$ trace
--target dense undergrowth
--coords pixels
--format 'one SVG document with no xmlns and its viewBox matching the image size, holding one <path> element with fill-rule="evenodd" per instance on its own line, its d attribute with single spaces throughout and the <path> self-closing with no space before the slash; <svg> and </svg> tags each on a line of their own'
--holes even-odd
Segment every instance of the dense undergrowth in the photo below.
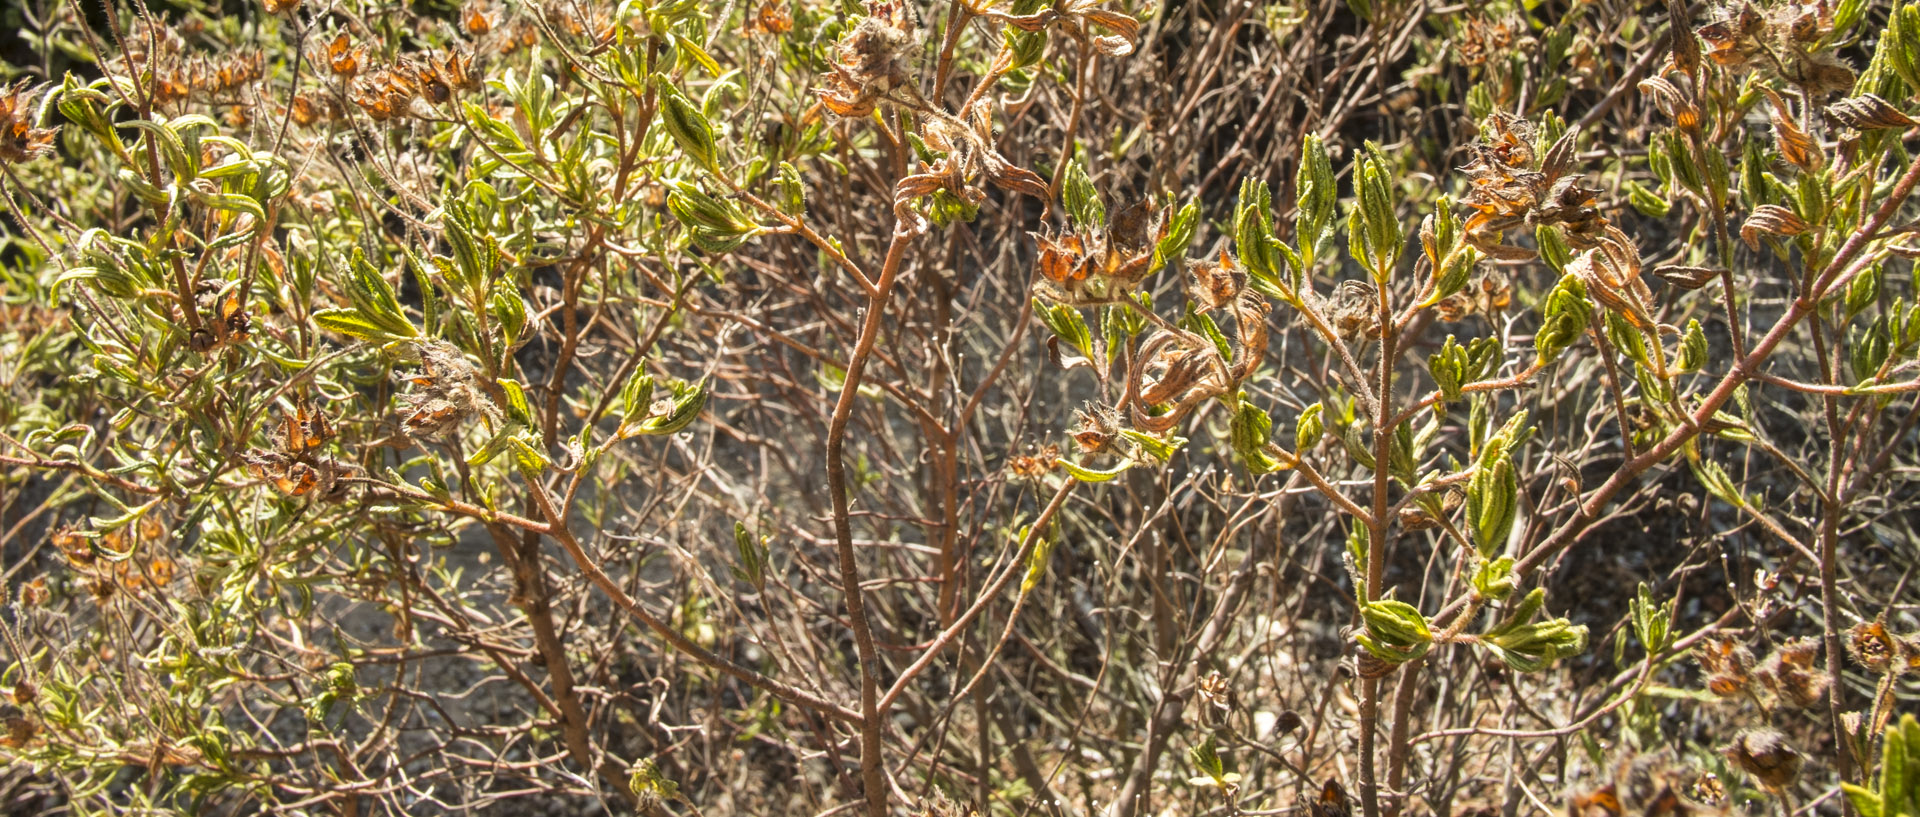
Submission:
<svg viewBox="0 0 1920 817">
<path fill-rule="evenodd" d="M 1715 4 L 1394 0 L 651 0 L 491 3 L 25 1 L 6 7 L 0 123 L 0 570 L 5 582 L 0 808 L 14 814 L 1281 814 L 1920 814 L 1916 599 L 1920 183 L 1920 4 L 1871 0 Z"/>
</svg>

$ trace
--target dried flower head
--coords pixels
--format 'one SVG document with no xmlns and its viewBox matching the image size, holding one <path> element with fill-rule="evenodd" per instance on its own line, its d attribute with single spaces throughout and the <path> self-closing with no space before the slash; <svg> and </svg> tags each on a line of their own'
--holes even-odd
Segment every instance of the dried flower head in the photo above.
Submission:
<svg viewBox="0 0 1920 817">
<path fill-rule="evenodd" d="M 1308 804 L 1308 817 L 1352 817 L 1352 804 L 1349 795 L 1336 779 L 1330 778 L 1325 781 L 1317 798 Z"/>
<path fill-rule="evenodd" d="M 22 605 L 33 607 L 45 604 L 51 597 L 51 591 L 44 576 L 39 576 L 21 587 L 19 600 Z"/>
<path fill-rule="evenodd" d="M 335 98 L 328 94 L 303 92 L 294 96 L 289 109 L 294 122 L 303 127 L 340 120 L 344 112 Z"/>
<path fill-rule="evenodd" d="M 825 76 L 823 86 L 815 90 L 823 106 L 838 117 L 860 117 L 871 113 L 884 94 L 908 82 L 907 59 L 915 43 L 915 28 L 910 13 L 902 0 L 866 0 L 867 14 L 844 35 L 834 48 L 831 71 Z"/>
<path fill-rule="evenodd" d="M 37 128 L 33 103 L 37 92 L 28 90 L 26 80 L 0 89 L 0 163 L 17 164 L 41 157 L 52 151 L 54 139 L 59 128 Z"/>
<path fill-rule="evenodd" d="M 1075 412 L 1076 430 L 1071 433 L 1082 454 L 1092 455 L 1107 450 L 1119 432 L 1120 418 L 1112 409 L 1096 404 L 1090 404 Z"/>
<path fill-rule="evenodd" d="M 1719 697 L 1728 697 L 1739 694 L 1750 684 L 1755 662 L 1753 655 L 1745 646 L 1731 639 L 1710 639 L 1694 649 L 1694 655 L 1709 676 L 1708 688 Z"/>
<path fill-rule="evenodd" d="M 1877 674 L 1884 674 L 1894 669 L 1898 648 L 1894 638 L 1889 633 L 1881 619 L 1856 625 L 1849 630 L 1847 644 L 1849 654 L 1855 662 Z"/>
<path fill-rule="evenodd" d="M 1228 712 L 1236 707 L 1234 692 L 1227 680 L 1217 672 L 1211 672 L 1198 682 L 1196 690 L 1203 704 L 1210 708 Z"/>
<path fill-rule="evenodd" d="M 1467 12 L 1466 18 L 1458 34 L 1452 41 L 1457 59 L 1461 65 L 1469 67 L 1485 65 L 1491 57 L 1502 57 L 1512 51 L 1516 43 L 1527 30 L 1525 23 L 1509 15 L 1491 16 L 1477 10 Z"/>
<path fill-rule="evenodd" d="M 73 567 L 84 570 L 92 566 L 97 559 L 91 539 L 74 527 L 68 526 L 57 530 L 48 540 L 57 548 Z"/>
<path fill-rule="evenodd" d="M 1008 459 L 1007 470 L 1014 478 L 1036 480 L 1045 476 L 1056 468 L 1060 453 L 1058 445 L 1050 444 L 1042 448 L 1030 449 L 1029 453 L 1012 455 Z"/>
<path fill-rule="evenodd" d="M 1188 266 L 1187 294 L 1199 311 L 1211 311 L 1233 304 L 1247 288 L 1247 274 L 1235 264 L 1231 256 L 1223 247 L 1216 261 L 1190 262 Z"/>
<path fill-rule="evenodd" d="M 396 67 L 362 79 L 357 84 L 358 89 L 353 97 L 353 102 L 360 107 L 376 122 L 385 122 L 408 115 L 412 104 L 419 91 L 416 77 L 410 66 L 403 64 Z"/>
<path fill-rule="evenodd" d="M 1824 694 L 1828 684 L 1828 674 L 1817 669 L 1815 663 L 1821 652 L 1819 639 L 1810 637 L 1781 644 L 1760 666 L 1754 674 L 1782 701 L 1797 708 L 1811 708 Z"/>
<path fill-rule="evenodd" d="M 1462 226 L 1467 242 L 1491 257 L 1515 260 L 1531 259 L 1533 251 L 1503 244 L 1504 232 L 1519 227 L 1562 226 L 1570 245 L 1581 249 L 1593 246 L 1609 223 L 1598 210 L 1597 189 L 1586 186 L 1572 172 L 1575 139 L 1572 130 L 1564 134 L 1542 155 L 1535 155 L 1535 130 L 1527 120 L 1497 111 L 1483 122 L 1481 139 L 1473 148 L 1473 160 L 1459 170 L 1468 177 L 1471 188 L 1461 203 L 1475 211 Z"/>
<path fill-rule="evenodd" d="M 1150 270 L 1154 244 L 1166 234 L 1169 219 L 1166 211 L 1155 211 L 1143 201 L 1124 209 L 1112 217 L 1106 229 L 1083 235 L 1065 231 L 1056 236 L 1030 232 L 1039 247 L 1038 265 L 1041 279 L 1036 285 L 1038 293 L 1054 301 L 1071 304 L 1108 300 L 1122 296 L 1139 284 Z M 1231 261 L 1223 255 L 1223 264 L 1231 266 Z"/>
<path fill-rule="evenodd" d="M 1652 314 L 1654 299 L 1642 276 L 1642 263 L 1638 248 L 1632 239 L 1616 227 L 1609 225 L 1598 236 L 1594 246 L 1568 263 L 1566 272 L 1579 278 L 1595 301 L 1624 318 L 1636 327 L 1650 330 L 1656 326 Z"/>
<path fill-rule="evenodd" d="M 1357 279 L 1350 279 L 1341 282 L 1335 289 L 1326 310 L 1336 331 L 1342 338 L 1377 337 L 1380 331 L 1379 308 L 1377 289 L 1372 283 Z"/>
<path fill-rule="evenodd" d="M 1786 742 L 1784 735 L 1772 729 L 1749 729 L 1737 735 L 1731 745 L 1723 749 L 1724 756 L 1737 767 L 1754 777 L 1757 782 L 1769 789 L 1778 791 L 1791 784 L 1798 776 L 1804 761 L 1803 756 Z"/>
<path fill-rule="evenodd" d="M 791 31 L 793 27 L 792 10 L 787 0 L 763 0 L 756 13 L 749 15 L 743 24 L 742 31 L 743 36 L 752 37 L 760 35 L 780 35 Z"/>
<path fill-rule="evenodd" d="M 354 45 L 349 34 L 343 31 L 334 38 L 327 46 L 327 58 L 329 67 L 333 74 L 347 80 L 351 80 L 359 73 L 364 55 L 364 49 Z"/>
<path fill-rule="evenodd" d="M 1460 291 L 1446 297 L 1435 304 L 1434 309 L 1437 319 L 1446 322 L 1458 322 L 1478 314 L 1491 314 L 1508 309 L 1511 305 L 1513 290 L 1511 281 L 1496 268 L 1490 268 L 1478 278 Z"/>
<path fill-rule="evenodd" d="M 405 380 L 417 390 L 400 396 L 404 429 L 408 435 L 435 436 L 456 428 L 477 414 L 487 413 L 489 404 L 481 387 L 479 372 L 458 349 L 442 341 L 430 341 L 419 344 L 421 370 Z"/>
<path fill-rule="evenodd" d="M 1833 31 L 1835 4 L 1821 0 L 1813 2 L 1785 2 L 1765 10 L 1745 0 L 1716 9 L 1714 19 L 1694 32 L 1706 48 L 1705 57 L 1716 64 L 1740 71 L 1764 71 L 1809 91 L 1817 99 L 1850 89 L 1855 79 L 1853 70 L 1824 48 L 1816 50 Z"/>
<path fill-rule="evenodd" d="M 461 28 L 469 37 L 481 37 L 493 31 L 500 21 L 500 10 L 491 3 L 480 0 L 469 0 L 461 9 Z"/>
</svg>

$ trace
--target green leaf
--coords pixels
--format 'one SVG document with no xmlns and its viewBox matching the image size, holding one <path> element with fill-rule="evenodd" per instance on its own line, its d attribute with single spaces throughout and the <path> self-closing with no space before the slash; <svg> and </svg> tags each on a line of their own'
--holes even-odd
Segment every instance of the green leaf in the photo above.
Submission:
<svg viewBox="0 0 1920 817">
<path fill-rule="evenodd" d="M 1475 560 L 1476 564 L 1473 580 L 1474 593 L 1479 598 L 1497 601 L 1506 599 L 1516 587 L 1517 580 L 1512 571 L 1514 559 L 1508 556 L 1502 556 L 1496 559 L 1488 560 L 1482 557 Z"/>
<path fill-rule="evenodd" d="M 1216 784 L 1223 784 L 1225 774 L 1223 761 L 1218 755 L 1212 735 L 1208 735 L 1205 741 L 1189 749 L 1189 760 L 1200 773 Z"/>
<path fill-rule="evenodd" d="M 1271 222 L 1271 194 L 1265 182 L 1254 177 L 1243 179 L 1238 195 L 1233 222 L 1233 235 L 1237 253 L 1242 263 L 1256 280 L 1274 286 L 1283 299 L 1291 300 L 1291 295 L 1285 294 L 1289 287 L 1279 285 L 1282 264 L 1276 250 L 1278 243 L 1273 237 Z"/>
<path fill-rule="evenodd" d="M 1679 370 L 1683 372 L 1691 372 L 1699 370 L 1709 359 L 1708 343 L 1701 325 L 1697 319 L 1691 319 L 1681 341 L 1676 363 Z"/>
<path fill-rule="evenodd" d="M 1295 218 L 1297 249 L 1302 268 L 1295 273 L 1301 274 L 1313 264 L 1319 246 L 1330 240 L 1334 229 L 1338 187 L 1325 146 L 1318 135 L 1308 134 L 1302 143 L 1300 164 L 1296 173 L 1296 213 Z"/>
<path fill-rule="evenodd" d="M 1268 413 L 1248 400 L 1242 394 L 1235 397 L 1235 412 L 1230 422 L 1230 439 L 1233 449 L 1251 473 L 1256 476 L 1286 469 L 1287 465 L 1273 457 L 1267 450 L 1271 434 L 1272 420 Z"/>
<path fill-rule="evenodd" d="M 1044 576 L 1050 561 L 1050 556 L 1058 541 L 1058 524 L 1056 519 L 1037 540 L 1028 555 L 1025 574 L 1021 584 L 1020 591 L 1023 595 L 1032 591 Z M 1030 528 L 1023 532 L 1023 536 Z"/>
<path fill-rule="evenodd" d="M 722 75 L 722 69 L 718 62 L 697 43 L 689 38 L 676 33 L 673 37 L 674 42 L 680 53 L 687 61 L 700 66 L 711 76 L 718 76 Z"/>
<path fill-rule="evenodd" d="M 1560 352 L 1572 345 L 1586 330 L 1592 305 L 1587 298 L 1585 287 L 1577 276 L 1564 274 L 1549 293 L 1543 311 L 1543 324 L 1535 336 L 1535 347 L 1542 365 L 1552 362 Z"/>
<path fill-rule="evenodd" d="M 703 410 L 710 391 L 704 378 L 697 383 L 689 384 L 682 382 L 673 384 L 670 406 L 665 414 L 649 418 L 631 429 L 632 433 L 656 436 L 675 434 L 690 426 Z"/>
<path fill-rule="evenodd" d="M 1361 608 L 1361 616 L 1369 635 L 1379 644 L 1402 650 L 1407 650 L 1431 643 L 1433 636 L 1427 619 L 1412 605 L 1394 599 L 1383 599 L 1366 602 Z"/>
<path fill-rule="evenodd" d="M 654 84 L 659 100 L 661 123 L 682 151 L 692 160 L 716 176 L 720 176 L 713 128 L 699 108 L 664 76 L 655 76 Z"/>
<path fill-rule="evenodd" d="M 1076 308 L 1063 304 L 1049 304 L 1035 297 L 1033 301 L 1034 312 L 1055 336 L 1087 358 L 1092 358 L 1092 336 L 1084 318 Z"/>
<path fill-rule="evenodd" d="M 349 297 L 361 318 L 379 328 L 384 335 L 393 338 L 416 338 L 419 333 L 406 317 L 391 286 L 373 266 L 359 247 L 355 247 L 350 257 L 349 270 Z"/>
<path fill-rule="evenodd" d="M 1119 432 L 1122 437 L 1132 442 L 1146 458 L 1155 463 L 1166 463 L 1181 448 L 1188 442 L 1186 438 L 1175 436 L 1164 438 L 1130 429 L 1122 428 Z"/>
<path fill-rule="evenodd" d="M 485 465 L 507 451 L 513 439 L 524 434 L 526 427 L 520 423 L 514 422 L 505 425 L 468 457 L 467 462 L 470 466 L 477 467 Z"/>
<path fill-rule="evenodd" d="M 1475 544 L 1481 556 L 1490 559 L 1506 545 L 1517 515 L 1518 480 L 1510 459 L 1502 446 L 1488 446 L 1492 456 L 1483 458 L 1469 482 L 1467 493 L 1467 513 Z"/>
<path fill-rule="evenodd" d="M 397 339 L 381 326 L 363 316 L 358 310 L 341 308 L 315 310 L 312 316 L 314 324 L 320 328 L 368 342 L 387 342 Z"/>
<path fill-rule="evenodd" d="M 537 481 L 551 462 L 526 435 L 516 435 L 509 439 L 508 447 L 512 454 L 515 465 L 529 482 Z"/>
<path fill-rule="evenodd" d="M 734 528 L 734 535 L 738 564 L 731 568 L 732 574 L 744 583 L 754 586 L 758 590 L 764 591 L 766 566 L 768 553 L 764 540 L 756 541 L 743 523 L 736 521 Z"/>
<path fill-rule="evenodd" d="M 1063 205 L 1076 226 L 1087 229 L 1099 228 L 1106 224 L 1106 213 L 1104 204 L 1079 158 L 1075 157 L 1068 160 L 1061 190 Z"/>
<path fill-rule="evenodd" d="M 1738 487 L 1719 464 L 1700 455 L 1695 447 L 1689 450 L 1688 461 L 1694 476 L 1712 496 L 1737 507 L 1744 508 L 1748 504 Z"/>
<path fill-rule="evenodd" d="M 1449 334 L 1440 350 L 1429 356 L 1429 372 L 1435 382 L 1442 403 L 1457 402 L 1462 398 L 1462 389 L 1467 377 L 1467 361 L 1466 350 L 1458 344 L 1453 336 Z"/>
<path fill-rule="evenodd" d="M 523 388 L 517 380 L 506 378 L 499 378 L 496 382 L 502 389 L 506 402 L 505 408 L 510 418 L 528 427 L 532 427 L 536 424 Z"/>
<path fill-rule="evenodd" d="M 1845 306 L 1846 316 L 1850 320 L 1876 301 L 1881 288 L 1882 268 L 1880 264 L 1873 264 L 1852 279 L 1845 290 Z"/>
<path fill-rule="evenodd" d="M 1384 283 L 1392 272 L 1403 247 L 1404 237 L 1403 229 L 1395 213 L 1395 197 L 1391 188 L 1390 171 L 1376 144 L 1366 142 L 1357 166 L 1356 177 L 1357 208 L 1365 227 L 1363 242 L 1368 267 L 1377 283 Z"/>
<path fill-rule="evenodd" d="M 798 217 L 806 214 L 806 194 L 805 187 L 797 170 L 792 164 L 782 160 L 778 168 L 777 183 L 779 191 L 779 209 L 788 215 Z"/>
<path fill-rule="evenodd" d="M 1066 471 L 1072 477 L 1082 482 L 1097 483 L 1109 481 L 1115 478 L 1132 466 L 1132 461 L 1123 462 L 1110 470 L 1099 470 L 1084 467 L 1061 458 L 1055 462 Z"/>
<path fill-rule="evenodd" d="M 1565 274 L 1567 265 L 1572 259 L 1572 251 L 1562 236 L 1560 230 L 1555 226 L 1543 225 L 1535 229 L 1535 235 L 1541 257 L 1555 272 Z"/>
<path fill-rule="evenodd" d="M 500 327 L 504 345 L 510 348 L 517 344 L 525 328 L 528 318 L 528 312 L 525 302 L 517 290 L 510 286 L 495 287 L 492 297 L 488 300 L 489 310 Z"/>
<path fill-rule="evenodd" d="M 623 385 L 620 394 L 623 423 L 638 420 L 650 408 L 654 386 L 654 379 L 643 363 L 638 365 Z"/>
<path fill-rule="evenodd" d="M 1671 211 L 1672 203 L 1650 188 L 1634 180 L 1627 180 L 1623 185 L 1628 195 L 1628 203 L 1641 214 L 1656 219 L 1665 218 Z"/>
<path fill-rule="evenodd" d="M 1651 657 L 1665 651 L 1672 642 L 1671 626 L 1672 603 L 1656 604 L 1646 583 L 1642 582 L 1638 586 L 1635 598 L 1630 601 L 1631 622 L 1636 636 Z"/>
<path fill-rule="evenodd" d="M 190 193 L 191 199 L 212 209 L 244 213 L 254 217 L 256 230 L 263 227 L 266 220 L 265 210 L 254 198 L 244 195 L 219 193 L 211 194 L 195 191 Z"/>
<path fill-rule="evenodd" d="M 1176 213 L 1169 222 L 1166 235 L 1156 243 L 1149 270 L 1158 270 L 1167 265 L 1183 261 L 1192 240 L 1199 213 L 1199 209 L 1196 202 L 1189 202 Z"/>
<path fill-rule="evenodd" d="M 1302 457 L 1318 443 L 1324 432 L 1324 422 L 1322 416 L 1324 412 L 1324 404 L 1317 402 L 1306 407 L 1296 421 L 1296 455 Z"/>
</svg>

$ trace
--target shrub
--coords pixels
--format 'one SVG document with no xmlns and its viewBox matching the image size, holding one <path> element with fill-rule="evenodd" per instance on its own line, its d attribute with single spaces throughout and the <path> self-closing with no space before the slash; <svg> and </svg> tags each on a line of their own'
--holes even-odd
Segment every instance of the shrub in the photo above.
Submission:
<svg viewBox="0 0 1920 817">
<path fill-rule="evenodd" d="M 1920 662 L 1911 595 L 1916 372 L 1914 97 L 1920 90 L 1920 6 L 1907 3 L 1513 4 L 810 0 L 396 4 L 267 0 L 262 5 L 24 5 L 0 113 L 6 225 L 0 355 L 0 542 L 6 562 L 7 808 L 17 811 L 342 814 L 588 808 L 655 813 L 1363 813 L 1570 808 L 1574 813 L 1894 808 L 1915 726 L 1888 726 Z"/>
</svg>

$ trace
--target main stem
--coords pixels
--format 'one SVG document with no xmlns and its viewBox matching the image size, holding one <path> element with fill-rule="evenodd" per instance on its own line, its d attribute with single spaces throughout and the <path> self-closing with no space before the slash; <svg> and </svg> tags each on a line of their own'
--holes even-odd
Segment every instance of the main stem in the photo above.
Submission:
<svg viewBox="0 0 1920 817">
<path fill-rule="evenodd" d="M 852 540 L 849 503 L 843 459 L 845 436 L 866 363 L 875 346 L 892 288 L 911 233 L 897 227 L 870 302 L 855 349 L 849 358 L 843 385 L 830 420 L 826 445 L 826 463 L 842 585 L 860 664 L 861 726 L 861 773 L 869 817 L 884 817 L 887 811 L 887 791 L 882 764 L 882 731 L 878 709 L 878 686 L 879 668 L 876 648 L 866 614 L 861 579 Z"/>
<path fill-rule="evenodd" d="M 1837 775 L 1843 783 L 1848 780 L 1852 757 L 1852 743 L 1841 721 L 1842 701 L 1845 688 L 1839 677 L 1842 653 L 1837 592 L 1837 555 L 1838 525 L 1844 510 L 1841 500 L 1842 475 L 1844 470 L 1845 428 L 1839 417 L 1837 395 L 1827 394 L 1821 398 L 1829 437 L 1829 459 L 1825 495 L 1821 500 L 1822 515 L 1818 543 L 1821 600 L 1823 609 L 1823 641 L 1829 673 L 1828 720 L 1836 744 L 1835 765 Z M 1825 329 L 1818 306 L 1810 315 L 1810 327 L 1824 385 L 1837 385 L 1836 368 L 1825 343 Z"/>
<path fill-rule="evenodd" d="M 1378 306 L 1381 329 L 1381 348 L 1374 420 L 1374 480 L 1371 518 L 1368 522 L 1369 540 L 1364 596 L 1369 602 L 1379 597 L 1383 579 L 1383 567 L 1389 512 L 1388 498 L 1393 422 L 1391 388 L 1392 366 L 1395 353 L 1395 331 L 1385 283 L 1378 287 Z M 1375 735 L 1378 721 L 1380 678 L 1364 679 L 1360 712 L 1361 794 L 1365 817 L 1380 817 L 1375 754 Z"/>
</svg>

